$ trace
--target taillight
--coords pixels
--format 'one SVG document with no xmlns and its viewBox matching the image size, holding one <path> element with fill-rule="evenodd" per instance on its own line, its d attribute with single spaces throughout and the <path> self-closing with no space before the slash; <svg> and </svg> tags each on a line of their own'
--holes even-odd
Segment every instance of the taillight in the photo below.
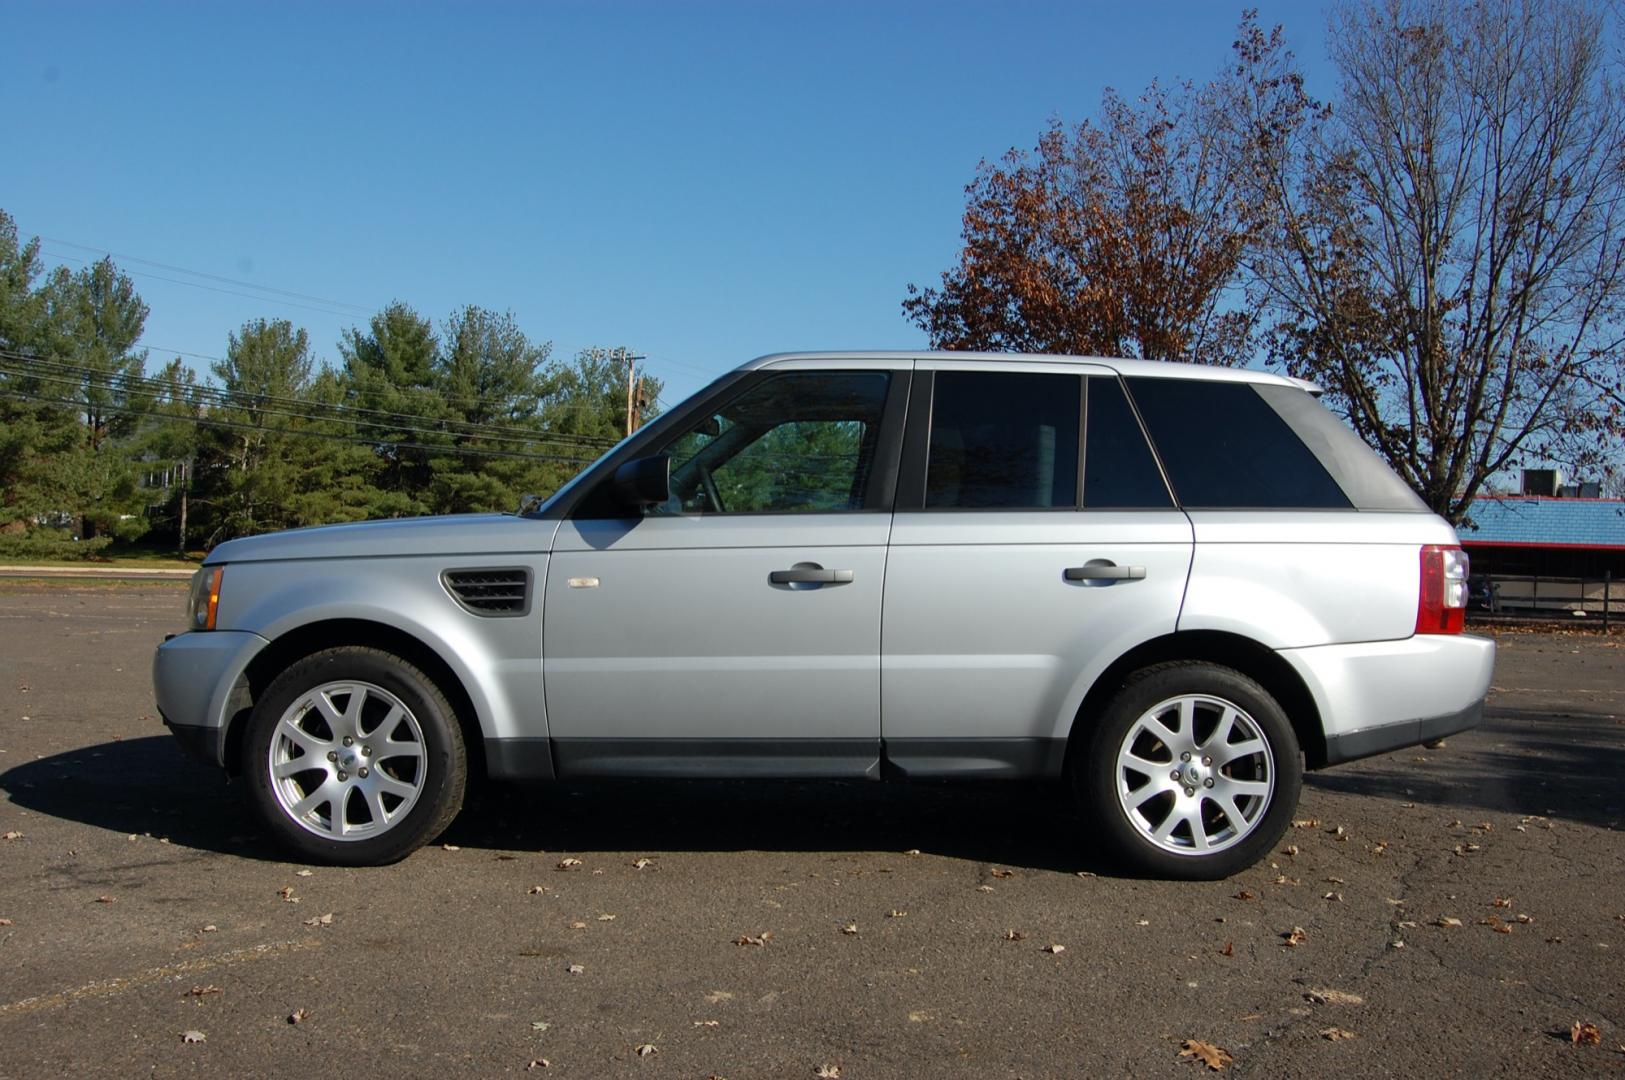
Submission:
<svg viewBox="0 0 1625 1080">
<path fill-rule="evenodd" d="M 1469 557 L 1457 546 L 1427 545 L 1420 550 L 1420 585 L 1418 610 L 1415 630 L 1416 634 L 1454 634 L 1463 632 L 1468 595 Z"/>
</svg>

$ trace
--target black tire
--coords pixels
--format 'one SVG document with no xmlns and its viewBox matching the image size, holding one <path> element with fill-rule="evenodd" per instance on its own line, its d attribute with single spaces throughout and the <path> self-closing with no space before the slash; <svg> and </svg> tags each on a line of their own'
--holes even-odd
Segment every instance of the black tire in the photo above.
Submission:
<svg viewBox="0 0 1625 1080">
<path fill-rule="evenodd" d="M 1278 702 L 1257 682 L 1235 670 L 1212 663 L 1190 661 L 1156 665 L 1133 674 L 1092 722 L 1074 747 L 1071 779 L 1089 826 L 1096 829 L 1104 846 L 1134 872 L 1177 880 L 1216 880 L 1246 869 L 1267 854 L 1287 829 L 1299 801 L 1303 770 L 1300 748 L 1291 724 Z M 1157 728 L 1154 716 L 1184 724 L 1178 703 L 1189 700 L 1189 732 Z M 1143 761 L 1160 763 L 1156 770 L 1119 766 L 1119 753 L 1126 749 Z M 1256 742 L 1265 746 L 1225 763 L 1227 754 Z M 1173 830 L 1159 839 L 1155 832 L 1173 819 Z M 1217 749 L 1220 737 L 1228 739 L 1225 750 Z M 1268 792 L 1247 795 L 1263 784 Z M 1224 713 L 1223 704 L 1235 708 L 1237 714 Z M 1230 717 L 1223 737 L 1217 730 Z M 1229 800 L 1227 812 L 1216 795 Z"/>
<path fill-rule="evenodd" d="M 461 809 L 467 781 L 466 751 L 457 718 L 445 695 L 430 677 L 406 660 L 376 648 L 347 646 L 325 649 L 293 664 L 272 682 L 253 709 L 243 744 L 242 774 L 250 807 L 280 843 L 304 860 L 334 865 L 369 866 L 396 862 L 442 834 Z M 349 744 L 328 723 L 315 698 L 323 689 L 322 705 L 334 712 L 337 731 L 356 731 Z M 340 793 L 295 816 L 298 796 L 319 800 L 324 792 Z M 308 758 L 310 766 L 278 781 L 272 766 L 293 770 Z M 357 688 L 347 695 L 343 686 L 352 682 Z M 361 695 L 351 709 L 352 693 Z"/>
</svg>

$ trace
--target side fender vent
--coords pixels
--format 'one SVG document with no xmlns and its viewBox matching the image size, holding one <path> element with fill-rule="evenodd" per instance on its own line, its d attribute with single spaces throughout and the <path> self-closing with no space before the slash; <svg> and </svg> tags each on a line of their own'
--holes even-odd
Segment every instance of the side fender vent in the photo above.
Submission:
<svg viewBox="0 0 1625 1080">
<path fill-rule="evenodd" d="M 481 568 L 444 570 L 440 578 L 448 593 L 465 609 L 476 615 L 491 617 L 523 616 L 530 610 L 531 574 L 529 568 Z"/>
</svg>

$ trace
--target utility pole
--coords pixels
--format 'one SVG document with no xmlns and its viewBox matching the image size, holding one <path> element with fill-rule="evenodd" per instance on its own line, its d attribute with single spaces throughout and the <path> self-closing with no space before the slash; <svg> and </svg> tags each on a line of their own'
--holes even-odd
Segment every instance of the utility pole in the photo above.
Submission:
<svg viewBox="0 0 1625 1080">
<path fill-rule="evenodd" d="M 626 435 L 632 434 L 640 424 L 638 402 L 640 397 L 641 379 L 636 373 L 636 363 L 647 358 L 643 355 L 633 354 L 626 348 L 622 347 L 616 350 L 620 359 L 627 364 L 626 428 Z"/>
</svg>

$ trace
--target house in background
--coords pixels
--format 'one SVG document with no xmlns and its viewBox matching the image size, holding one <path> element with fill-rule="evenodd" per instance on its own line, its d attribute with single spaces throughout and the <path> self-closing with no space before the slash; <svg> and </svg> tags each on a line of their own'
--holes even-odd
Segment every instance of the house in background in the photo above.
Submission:
<svg viewBox="0 0 1625 1080">
<path fill-rule="evenodd" d="M 1563 486 L 1550 470 L 1525 470 L 1523 494 L 1483 496 L 1475 499 L 1466 521 L 1457 530 L 1474 575 L 1487 575 L 1494 581 L 1497 605 L 1503 610 L 1523 608 L 1601 613 L 1607 584 L 1613 585 L 1609 605 L 1614 612 L 1625 613 L 1625 500 L 1599 497 L 1596 484 Z"/>
</svg>

